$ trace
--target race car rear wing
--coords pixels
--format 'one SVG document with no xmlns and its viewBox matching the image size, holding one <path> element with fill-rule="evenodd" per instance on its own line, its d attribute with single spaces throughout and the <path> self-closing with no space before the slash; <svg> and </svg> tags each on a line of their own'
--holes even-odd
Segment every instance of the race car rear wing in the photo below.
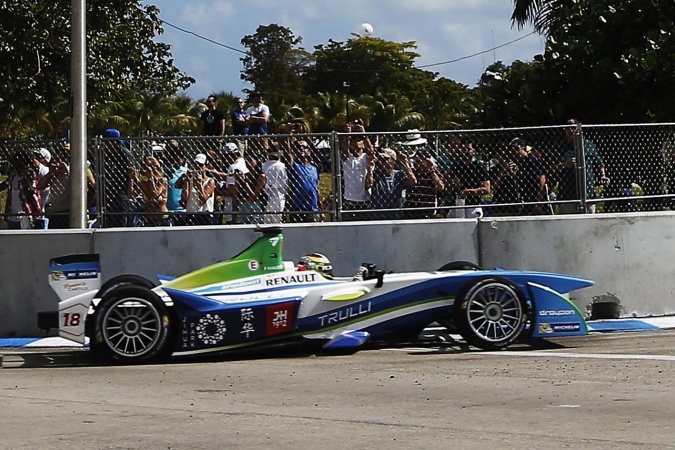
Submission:
<svg viewBox="0 0 675 450">
<path fill-rule="evenodd" d="M 99 254 L 74 254 L 72 255 L 62 256 L 51 259 L 48 277 L 50 286 L 62 301 L 79 294 L 90 291 L 99 289 L 101 285 L 101 276 L 100 259 Z"/>
</svg>

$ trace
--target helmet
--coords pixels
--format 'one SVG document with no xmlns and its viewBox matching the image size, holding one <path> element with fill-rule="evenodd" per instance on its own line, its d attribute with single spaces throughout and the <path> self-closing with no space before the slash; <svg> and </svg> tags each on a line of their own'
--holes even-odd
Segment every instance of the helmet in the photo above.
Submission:
<svg viewBox="0 0 675 450">
<path fill-rule="evenodd" d="M 320 273 L 325 277 L 331 279 L 333 278 L 332 270 L 332 266 L 329 259 L 325 255 L 318 253 L 314 253 L 301 257 L 298 263 L 298 270 L 302 271 L 305 270 L 313 270 Z"/>
</svg>

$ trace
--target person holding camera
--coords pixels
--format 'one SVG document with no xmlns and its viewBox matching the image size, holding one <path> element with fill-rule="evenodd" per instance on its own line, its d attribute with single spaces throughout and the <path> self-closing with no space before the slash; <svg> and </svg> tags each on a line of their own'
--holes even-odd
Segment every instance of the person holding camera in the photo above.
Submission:
<svg viewBox="0 0 675 450">
<path fill-rule="evenodd" d="M 350 134 L 341 137 L 341 155 L 343 182 L 343 199 L 342 206 L 344 211 L 362 211 L 372 208 L 368 192 L 373 182 L 373 172 L 375 164 L 374 149 L 373 145 L 365 134 L 365 128 L 362 120 L 358 119 L 344 125 L 343 131 Z M 342 220 L 366 220 L 365 214 L 346 213 L 342 215 Z"/>
<path fill-rule="evenodd" d="M 195 169 L 187 171 L 176 183 L 176 187 L 186 190 L 185 199 L 186 211 L 188 214 L 186 222 L 187 225 L 210 225 L 212 220 L 211 216 L 214 209 L 215 180 L 207 175 L 207 158 L 205 154 L 197 154 L 194 160 Z"/>
<path fill-rule="evenodd" d="M 138 185 L 142 194 L 143 202 L 143 209 L 147 213 L 144 217 L 145 226 L 157 227 L 160 226 L 171 226 L 171 221 L 168 212 L 167 202 L 168 200 L 168 179 L 164 177 L 161 164 L 157 158 L 149 156 L 144 159 L 144 166 L 142 170 L 142 174 L 139 178 L 134 172 L 134 180 Z"/>
</svg>

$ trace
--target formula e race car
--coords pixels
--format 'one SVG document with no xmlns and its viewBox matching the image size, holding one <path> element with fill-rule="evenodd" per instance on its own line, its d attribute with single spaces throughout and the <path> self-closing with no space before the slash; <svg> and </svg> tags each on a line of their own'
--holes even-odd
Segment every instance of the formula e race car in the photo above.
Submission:
<svg viewBox="0 0 675 450">
<path fill-rule="evenodd" d="M 101 285 L 101 272 L 98 254 L 70 255 L 51 259 L 48 282 L 59 296 L 58 323 L 60 336 L 84 345 L 88 338 L 91 353 L 106 360 L 127 363 L 155 361 L 172 355 L 191 355 L 249 349 L 298 341 L 317 343 L 322 350 L 354 351 L 370 341 L 385 342 L 415 339 L 426 326 L 435 323 L 461 335 L 468 344 L 485 350 L 505 348 L 521 338 L 541 338 L 584 335 L 588 331 L 583 314 L 563 294 L 593 285 L 593 281 L 558 274 L 502 270 L 482 270 L 468 262 L 453 262 L 431 272 L 385 273 L 371 264 L 364 264 L 355 278 L 334 278 L 326 272 L 284 261 L 282 255 L 283 234 L 280 227 L 257 228 L 262 235 L 253 244 L 230 260 L 214 264 L 176 278 L 159 276 L 159 286 L 138 275 L 118 275 Z"/>
</svg>

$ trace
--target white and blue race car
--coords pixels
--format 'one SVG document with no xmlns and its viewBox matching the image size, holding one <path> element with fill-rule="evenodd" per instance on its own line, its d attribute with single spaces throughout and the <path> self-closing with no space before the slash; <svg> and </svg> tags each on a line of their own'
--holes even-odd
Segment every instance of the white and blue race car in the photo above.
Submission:
<svg viewBox="0 0 675 450">
<path fill-rule="evenodd" d="M 543 338 L 584 335 L 588 332 L 583 314 L 564 294 L 593 285 L 591 280 L 549 273 L 501 270 L 482 270 L 466 262 L 449 263 L 438 270 L 404 273 L 386 273 L 366 264 L 357 278 L 333 278 L 318 270 L 306 270 L 282 259 L 283 235 L 280 227 L 256 229 L 263 234 L 251 246 L 232 258 L 175 278 L 159 276 L 159 285 L 137 275 L 119 275 L 102 284 L 98 254 L 72 255 L 51 259 L 48 282 L 59 296 L 58 325 L 60 336 L 82 344 L 88 342 L 93 355 L 110 361 L 128 363 L 156 361 L 173 355 L 192 355 L 250 349 L 289 342 L 302 341 L 318 343 L 323 350 L 356 350 L 369 341 L 393 341 L 414 339 L 428 325 L 436 323 L 460 334 L 467 343 L 482 349 L 502 349 L 522 338 Z"/>
</svg>

